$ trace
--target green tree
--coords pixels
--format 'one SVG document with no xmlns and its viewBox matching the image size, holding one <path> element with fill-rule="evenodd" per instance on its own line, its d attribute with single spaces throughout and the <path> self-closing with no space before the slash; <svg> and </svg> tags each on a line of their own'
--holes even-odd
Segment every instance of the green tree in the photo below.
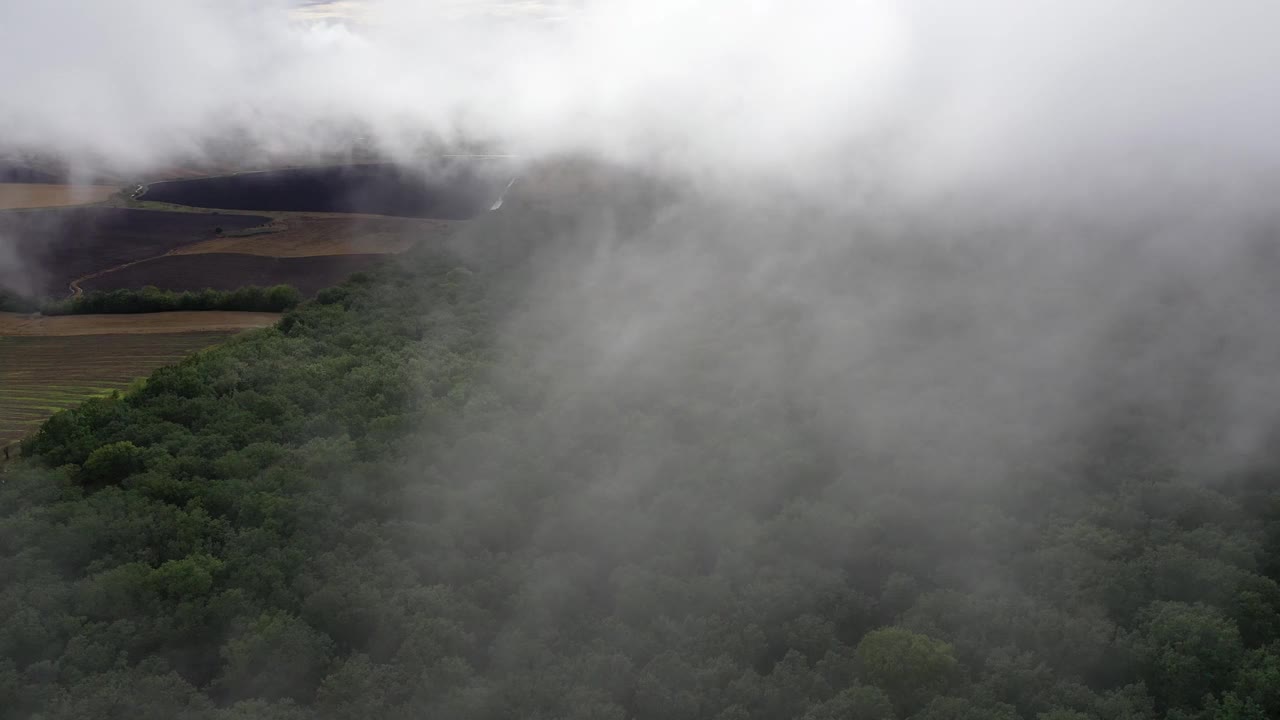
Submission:
<svg viewBox="0 0 1280 720">
<path fill-rule="evenodd" d="M 255 698 L 274 700 L 289 698 L 304 703 L 311 701 L 321 680 L 329 668 L 333 650 L 332 641 L 296 617 L 279 611 L 267 612 L 222 648 L 221 655 L 224 662 L 222 674 L 216 682 L 217 688 L 233 700 Z"/>
<path fill-rule="evenodd" d="M 829 700 L 810 709 L 804 716 L 803 720 L 895 720 L 896 714 L 892 703 L 887 695 L 879 688 L 868 686 L 854 686 L 841 691 Z"/>
<path fill-rule="evenodd" d="M 1210 714 L 1205 715 L 1212 720 L 1274 720 L 1275 716 L 1270 714 L 1252 699 L 1242 699 L 1234 693 L 1227 693 L 1221 700 L 1210 703 L 1209 710 Z"/>
<path fill-rule="evenodd" d="M 950 697 L 934 698 L 922 711 L 909 716 L 910 720 L 1021 720 L 1013 706 L 1001 704 L 981 703 L 966 698 Z"/>
<path fill-rule="evenodd" d="M 91 452 L 81 467 L 81 478 L 88 484 L 107 484 L 119 482 L 134 473 L 141 471 L 144 466 L 144 451 L 129 441 L 125 440 L 104 445 Z"/>
<path fill-rule="evenodd" d="M 89 720 L 99 718 L 150 720 L 170 720 L 174 718 L 207 718 L 213 704 L 206 697 L 175 673 L 165 672 L 157 666 L 104 673 L 90 676 L 73 685 L 50 701 L 46 709 L 47 717 L 71 720 Z"/>
<path fill-rule="evenodd" d="M 898 627 L 887 627 L 867 633 L 857 646 L 856 654 L 866 679 L 886 692 L 900 713 L 909 714 L 921 708 L 935 697 L 941 694 L 957 679 L 958 665 L 951 646 L 939 640 Z"/>
<path fill-rule="evenodd" d="M 1267 647 L 1252 651 L 1240 672 L 1233 693 L 1240 701 L 1247 701 L 1257 707 L 1269 717 L 1275 718 L 1280 717 L 1280 642 Z"/>
<path fill-rule="evenodd" d="M 1037 720 L 1093 720 L 1092 716 L 1087 713 L 1068 709 L 1055 709 L 1035 715 Z"/>
<path fill-rule="evenodd" d="M 200 554 L 166 562 L 152 572 L 148 580 L 152 587 L 161 595 L 176 599 L 191 598 L 200 598 L 207 595 L 213 587 L 215 578 L 224 566 L 223 561 L 205 554 Z"/>
<path fill-rule="evenodd" d="M 1140 615 L 1139 642 L 1144 679 L 1157 698 L 1170 708 L 1194 709 L 1199 707 L 1203 698 L 1223 692 L 1234 684 L 1244 658 L 1244 649 L 1237 626 L 1218 609 L 1199 604 L 1193 605 L 1177 602 L 1156 602 L 1147 607 Z"/>
</svg>

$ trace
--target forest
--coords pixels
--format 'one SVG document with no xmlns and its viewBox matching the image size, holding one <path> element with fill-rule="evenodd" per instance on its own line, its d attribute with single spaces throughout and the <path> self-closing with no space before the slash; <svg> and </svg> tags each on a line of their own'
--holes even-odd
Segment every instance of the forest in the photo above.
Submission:
<svg viewBox="0 0 1280 720">
<path fill-rule="evenodd" d="M 1091 430 L 1078 454 L 1022 458 L 1005 481 L 937 483 L 915 471 L 911 459 L 848 446 L 814 408 L 824 394 L 794 382 L 799 365 L 783 362 L 772 386 L 725 373 L 748 340 L 796 323 L 784 297 L 762 313 L 700 331 L 687 354 L 609 375 L 609 358 L 590 341 L 512 309 L 561 292 L 565 284 L 548 270 L 567 255 L 548 249 L 564 219 L 514 201 L 463 240 L 492 237 L 493 243 L 418 249 L 293 308 L 275 328 L 250 333 L 153 374 L 138 390 L 57 414 L 22 446 L 24 460 L 4 466 L 0 491 L 0 718 L 325 718 L 965 720 L 1256 720 L 1280 717 L 1280 500 L 1269 467 L 1229 473 L 1177 460 L 1146 438 L 1142 412 Z M 804 338 L 758 350 L 789 359 Z M 610 226 L 623 235 L 636 217 L 617 212 Z M 609 318 L 612 343 L 628 328 Z M 609 390 L 593 391 L 586 368 Z"/>
</svg>

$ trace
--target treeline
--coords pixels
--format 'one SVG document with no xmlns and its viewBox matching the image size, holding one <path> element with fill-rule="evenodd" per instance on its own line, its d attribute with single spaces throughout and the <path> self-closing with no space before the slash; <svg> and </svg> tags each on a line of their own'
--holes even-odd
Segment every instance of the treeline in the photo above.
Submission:
<svg viewBox="0 0 1280 720">
<path fill-rule="evenodd" d="M 139 289 L 123 289 L 91 292 L 67 299 L 48 302 L 39 307 L 42 313 L 49 315 L 146 313 L 176 311 L 227 311 L 284 312 L 297 306 L 302 301 L 302 294 L 295 288 L 287 284 L 268 287 L 247 286 L 232 290 L 207 289 L 181 292 L 168 291 L 149 286 Z"/>
</svg>

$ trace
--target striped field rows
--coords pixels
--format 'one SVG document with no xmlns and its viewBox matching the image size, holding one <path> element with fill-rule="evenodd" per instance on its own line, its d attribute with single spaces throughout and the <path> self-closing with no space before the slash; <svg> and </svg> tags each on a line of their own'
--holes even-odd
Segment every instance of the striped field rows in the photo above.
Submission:
<svg viewBox="0 0 1280 720">
<path fill-rule="evenodd" d="M 0 337 L 0 447 L 19 440 L 57 411 L 74 406 L 87 399 L 124 391 L 136 380 L 165 365 L 174 363 L 195 352 L 215 345 L 233 333 L 227 332 L 191 332 L 167 334 L 121 334 L 64 336 Z"/>
</svg>

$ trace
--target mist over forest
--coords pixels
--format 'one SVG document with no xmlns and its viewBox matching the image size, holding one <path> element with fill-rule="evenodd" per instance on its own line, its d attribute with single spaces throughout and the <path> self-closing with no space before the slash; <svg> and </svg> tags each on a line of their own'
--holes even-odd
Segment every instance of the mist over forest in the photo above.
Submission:
<svg viewBox="0 0 1280 720">
<path fill-rule="evenodd" d="M 1263 720 L 1280 717 L 1280 324 L 1280 213 L 1273 202 L 1280 170 L 1280 52 L 1270 36 L 1280 9 L 1264 2 L 904 2 L 575 2 L 123 3 L 0 8 L 0 58 L 10 67 L 48 42 L 60 47 L 0 97 L 5 162 L 53 162 L 72 177 L 147 177 L 168 167 L 376 157 L 431 176 L 444 154 L 501 155 L 513 178 L 492 209 L 290 309 L 279 322 L 162 369 L 130 391 L 53 415 L 0 470 L 0 718 L 441 718 L 999 720 Z M 27 273 L 0 241 L 0 278 Z"/>
</svg>

